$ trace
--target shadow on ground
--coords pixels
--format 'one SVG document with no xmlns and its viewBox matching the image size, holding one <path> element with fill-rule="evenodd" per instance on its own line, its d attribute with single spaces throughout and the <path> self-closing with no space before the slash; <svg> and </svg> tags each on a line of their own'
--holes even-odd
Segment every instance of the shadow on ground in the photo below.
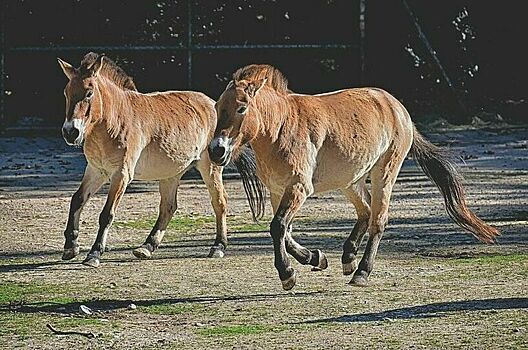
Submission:
<svg viewBox="0 0 528 350">
<path fill-rule="evenodd" d="M 395 309 L 373 313 L 356 314 L 308 321 L 303 323 L 327 323 L 336 322 L 345 323 L 374 322 L 391 320 L 416 319 L 445 316 L 450 313 L 461 312 L 471 312 L 510 309 L 528 309 L 528 298 L 497 298 L 493 299 L 469 300 L 463 301 L 443 302 Z"/>
<path fill-rule="evenodd" d="M 95 312 L 105 312 L 128 308 L 132 300 L 106 299 L 101 300 L 95 300 L 80 302 L 59 303 L 55 302 L 48 302 L 26 303 L 22 305 L 15 305 L 0 306 L 0 312 L 4 312 L 15 311 L 19 313 L 60 313 L 65 314 L 78 313 L 80 305 L 86 305 Z M 319 291 L 311 292 L 286 293 L 268 294 L 256 294 L 242 295 L 220 296 L 206 296 L 182 298 L 166 298 L 146 300 L 133 300 L 134 305 L 141 307 L 145 307 L 159 305 L 169 305 L 199 303 L 205 304 L 212 303 L 230 301 L 266 301 L 279 299 L 296 298 L 302 298 L 307 296 L 311 296 L 324 293 Z"/>
</svg>

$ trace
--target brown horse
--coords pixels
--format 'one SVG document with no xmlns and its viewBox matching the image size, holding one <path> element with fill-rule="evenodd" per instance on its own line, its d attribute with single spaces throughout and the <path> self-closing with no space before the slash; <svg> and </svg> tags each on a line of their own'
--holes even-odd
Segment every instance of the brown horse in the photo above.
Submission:
<svg viewBox="0 0 528 350">
<path fill-rule="evenodd" d="M 291 289 L 297 280 L 289 261 L 287 252 L 302 264 L 308 264 L 320 269 L 327 268 L 327 259 L 320 250 L 310 251 L 296 242 L 291 236 L 291 222 L 309 195 L 339 188 L 356 208 L 358 219 L 350 235 L 344 243 L 342 259 L 343 273 L 347 275 L 354 273 L 351 284 L 362 286 L 367 285 L 379 244 L 388 219 L 389 202 L 393 186 L 405 158 L 410 151 L 414 158 L 444 196 L 447 212 L 454 221 L 481 241 L 491 243 L 499 233 L 496 229 L 486 224 L 467 208 L 460 176 L 444 152 L 424 139 L 416 130 L 407 111 L 399 101 L 387 92 L 376 88 L 347 89 L 313 96 L 293 93 L 288 89 L 285 77 L 274 67 L 267 65 L 250 65 L 237 70 L 216 104 L 218 120 L 214 138 L 209 146 L 211 161 L 223 166 L 236 157 L 241 146 L 249 142 L 255 153 L 257 174 L 270 191 L 274 215 L 270 228 L 274 246 L 275 264 L 284 289 Z M 359 246 L 367 229 L 370 236 L 359 266 L 355 262 Z M 367 188 L 366 179 L 369 175 L 371 180 L 371 194 Z"/>
<path fill-rule="evenodd" d="M 91 52 L 84 57 L 78 69 L 58 58 L 60 66 L 69 80 L 64 91 L 66 99 L 66 119 L 61 130 L 68 145 L 82 146 L 88 163 L 80 187 L 72 197 L 66 230 L 64 250 L 62 259 L 69 260 L 79 254 L 78 234 L 80 214 L 85 203 L 106 181 L 111 181 L 106 203 L 99 217 L 99 228 L 96 240 L 83 263 L 96 268 L 104 251 L 108 232 L 118 206 L 127 186 L 133 179 L 150 180 L 159 180 L 159 190 L 161 197 L 158 219 L 143 245 L 133 251 L 137 258 L 149 258 L 161 242 L 168 224 L 177 208 L 177 193 L 181 177 L 189 168 L 194 167 L 199 171 L 208 189 L 216 217 L 216 239 L 209 253 L 209 257 L 222 257 L 227 244 L 226 213 L 226 195 L 222 180 L 223 167 L 211 164 L 206 148 L 213 135 L 216 124 L 214 101 L 202 93 L 186 91 L 157 92 L 145 94 L 138 92 L 131 78 L 109 58 Z"/>
</svg>

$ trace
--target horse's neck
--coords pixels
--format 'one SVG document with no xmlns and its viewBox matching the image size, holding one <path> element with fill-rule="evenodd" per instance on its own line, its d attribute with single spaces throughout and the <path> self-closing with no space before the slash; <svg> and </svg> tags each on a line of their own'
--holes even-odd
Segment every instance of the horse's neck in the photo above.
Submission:
<svg viewBox="0 0 528 350">
<path fill-rule="evenodd" d="M 255 151 L 258 158 L 259 152 L 264 158 L 268 157 L 270 152 L 274 152 L 285 144 L 283 128 L 288 127 L 286 124 L 290 122 L 291 114 L 291 107 L 289 99 L 284 95 L 273 92 L 257 97 L 256 103 L 260 113 L 259 128 L 257 135 L 251 142 L 252 147 Z"/>
<path fill-rule="evenodd" d="M 266 94 L 262 94 L 261 96 L 257 95 L 256 103 L 260 113 L 259 136 L 271 139 L 273 143 L 280 137 L 279 133 L 284 124 L 290 116 L 291 106 L 287 96 L 279 94 L 275 92 L 266 92 Z"/>
<path fill-rule="evenodd" d="M 103 119 L 124 118 L 131 112 L 130 97 L 126 91 L 112 83 L 107 81 L 103 86 L 101 90 L 102 97 L 103 103 L 103 112 L 101 116 Z"/>
<path fill-rule="evenodd" d="M 101 96 L 101 101 L 100 112 L 97 120 L 94 120 L 106 126 L 103 128 L 94 128 L 94 132 L 105 132 L 109 134 L 111 138 L 116 138 L 126 133 L 128 127 L 132 124 L 129 120 L 134 114 L 133 109 L 133 105 L 130 100 L 131 96 L 128 92 L 119 87 L 107 79 L 102 80 L 99 89 Z"/>
</svg>

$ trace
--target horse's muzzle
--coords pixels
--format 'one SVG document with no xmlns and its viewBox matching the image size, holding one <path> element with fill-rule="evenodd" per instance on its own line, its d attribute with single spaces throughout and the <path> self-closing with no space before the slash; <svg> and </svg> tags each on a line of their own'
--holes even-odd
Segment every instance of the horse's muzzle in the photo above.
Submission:
<svg viewBox="0 0 528 350">
<path fill-rule="evenodd" d="M 218 137 L 213 139 L 209 145 L 208 150 L 210 160 L 216 164 L 222 166 L 224 166 L 228 164 L 231 158 L 231 153 L 230 140 L 225 137 Z"/>
<path fill-rule="evenodd" d="M 76 119 L 72 121 L 66 121 L 63 125 L 62 129 L 62 133 L 63 137 L 67 144 L 72 145 L 78 146 L 82 143 L 83 135 L 83 123 L 79 120 Z"/>
</svg>

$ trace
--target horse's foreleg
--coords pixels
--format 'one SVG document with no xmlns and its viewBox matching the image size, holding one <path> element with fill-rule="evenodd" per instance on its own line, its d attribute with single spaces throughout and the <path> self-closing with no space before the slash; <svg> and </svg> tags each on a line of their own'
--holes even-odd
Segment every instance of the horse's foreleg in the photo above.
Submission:
<svg viewBox="0 0 528 350">
<path fill-rule="evenodd" d="M 310 265 L 314 266 L 313 270 L 315 271 L 324 269 L 328 267 L 326 256 L 319 250 L 315 250 L 311 251 L 301 245 L 293 239 L 292 235 L 292 224 L 293 220 L 291 220 L 285 233 L 285 243 L 286 251 L 290 254 L 300 263 L 304 265 Z M 271 196 L 271 201 L 273 209 L 274 214 L 276 213 L 279 207 L 281 200 L 280 195 L 272 193 Z"/>
<path fill-rule="evenodd" d="M 159 185 L 160 198 L 159 215 L 155 224 L 143 245 L 135 249 L 132 254 L 141 259 L 149 259 L 160 244 L 165 233 L 167 227 L 177 208 L 177 193 L 180 182 L 181 175 L 168 179 L 160 180 Z"/>
<path fill-rule="evenodd" d="M 79 232 L 79 225 L 80 217 L 83 207 L 89 199 L 91 195 L 97 192 L 105 181 L 105 178 L 103 174 L 89 165 L 86 168 L 81 184 L 79 188 L 72 197 L 69 212 L 67 224 L 64 233 L 65 240 L 62 258 L 64 260 L 70 260 L 79 254 L 79 244 L 77 240 Z"/>
<path fill-rule="evenodd" d="M 344 194 L 355 207 L 357 214 L 357 221 L 353 228 L 353 229 L 349 236 L 345 241 L 343 247 L 342 263 L 344 275 L 351 275 L 357 268 L 356 258 L 359 247 L 368 228 L 370 216 L 370 207 L 371 197 L 365 185 L 365 178 L 356 184 L 343 190 Z"/>
<path fill-rule="evenodd" d="M 106 203 L 99 217 L 99 227 L 96 239 L 91 249 L 83 263 L 85 265 L 93 267 L 98 267 L 100 263 L 100 258 L 104 251 L 106 244 L 107 235 L 114 217 L 116 209 L 125 191 L 128 184 L 132 178 L 132 174 L 126 169 L 120 169 L 112 177 L 109 191 Z"/>
<path fill-rule="evenodd" d="M 326 258 L 322 252 L 318 251 L 310 251 L 299 244 L 290 236 L 288 230 L 295 215 L 299 210 L 309 194 L 311 194 L 311 186 L 298 182 L 291 185 L 285 190 L 270 226 L 271 235 L 273 240 L 275 257 L 275 265 L 282 283 L 284 289 L 288 290 L 294 287 L 296 281 L 295 272 L 291 266 L 287 253 L 290 252 L 301 264 L 308 264 L 322 268 L 326 268 Z"/>
<path fill-rule="evenodd" d="M 216 220 L 216 236 L 215 241 L 209 252 L 208 257 L 213 258 L 220 258 L 224 256 L 228 244 L 227 233 L 226 212 L 227 214 L 227 195 L 223 185 L 222 176 L 223 168 L 205 161 L 202 163 L 197 164 L 197 168 L 201 174 L 203 180 L 206 185 L 209 192 Z"/>
</svg>

